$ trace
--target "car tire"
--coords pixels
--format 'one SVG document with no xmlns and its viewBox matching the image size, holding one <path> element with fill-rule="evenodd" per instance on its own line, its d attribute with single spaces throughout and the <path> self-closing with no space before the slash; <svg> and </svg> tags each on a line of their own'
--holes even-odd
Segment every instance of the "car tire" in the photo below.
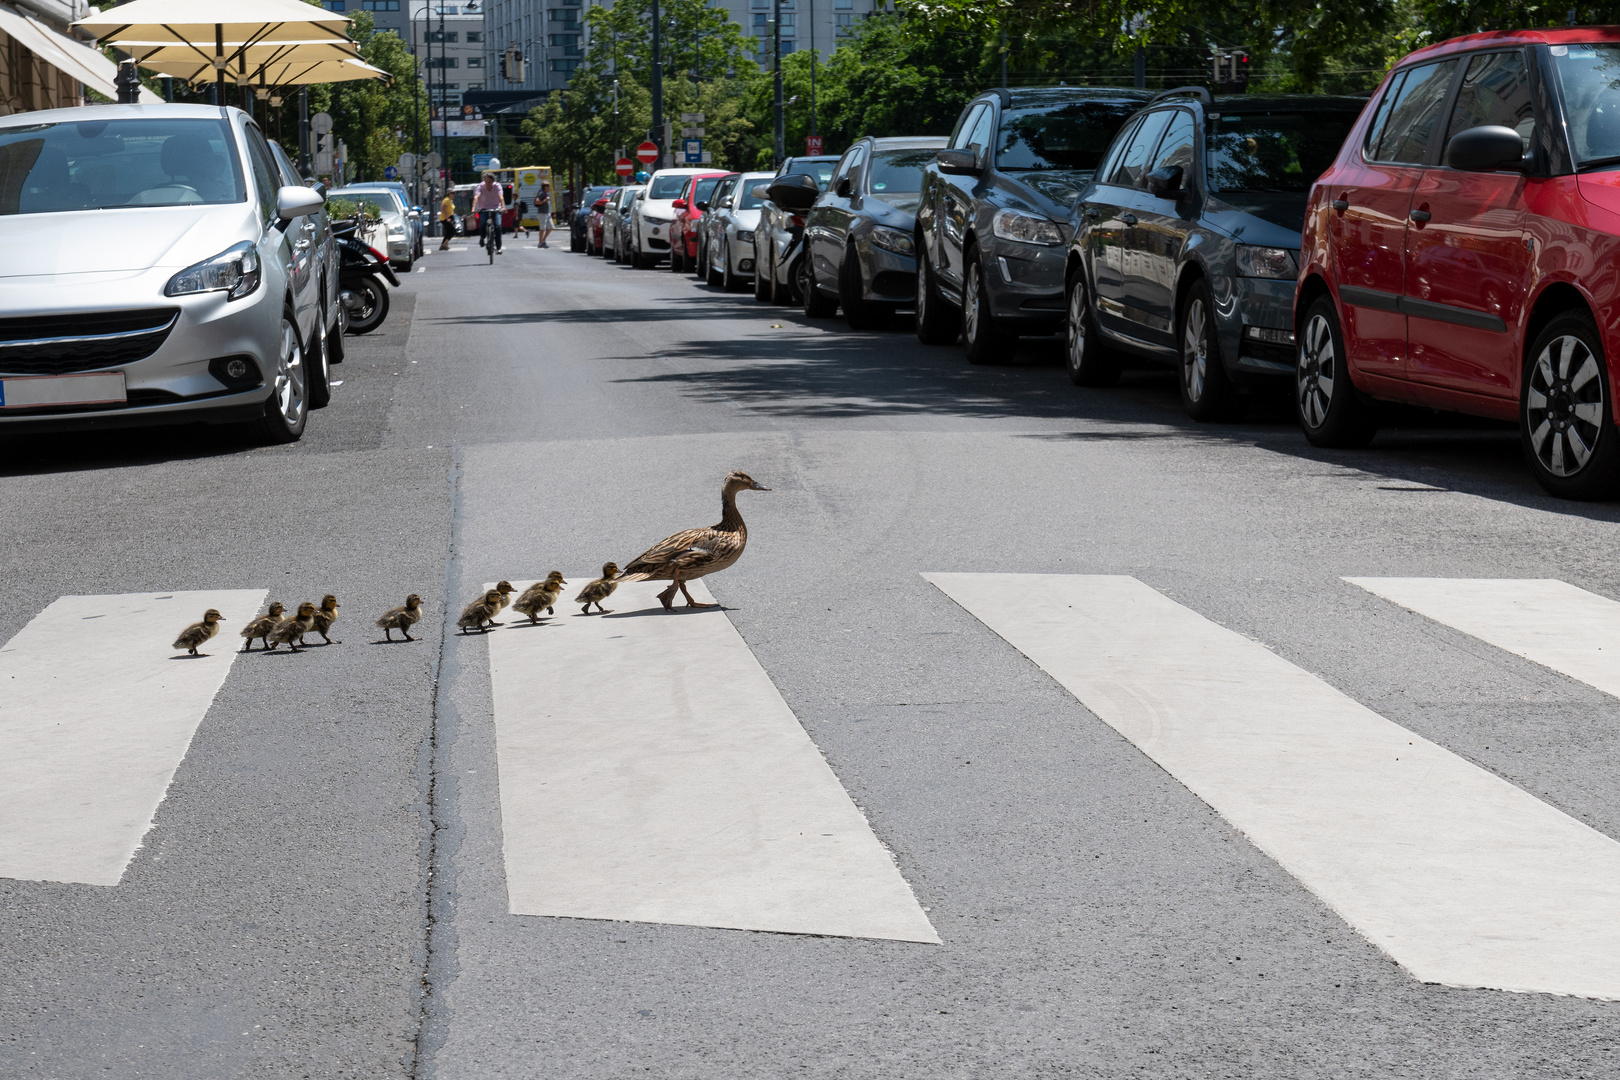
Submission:
<svg viewBox="0 0 1620 1080">
<path fill-rule="evenodd" d="M 277 366 L 270 379 L 272 393 L 266 402 L 264 417 L 249 426 L 249 432 L 255 441 L 265 444 L 287 444 L 301 439 L 307 425 L 308 409 L 302 347 L 293 310 L 290 304 L 284 308 L 278 345 Z"/>
<path fill-rule="evenodd" d="M 1067 284 L 1067 312 L 1065 340 L 1065 365 L 1071 384 L 1084 387 L 1107 387 L 1117 383 L 1121 374 L 1121 365 L 1117 356 L 1105 348 L 1097 332 L 1084 272 L 1077 267 Z"/>
<path fill-rule="evenodd" d="M 838 310 L 838 301 L 825 295 L 817 285 L 813 263 L 808 252 L 798 259 L 795 265 L 797 290 L 800 294 L 803 311 L 807 318 L 830 318 L 836 315 Z"/>
<path fill-rule="evenodd" d="M 356 297 L 355 305 L 349 308 L 348 332 L 355 335 L 368 333 L 377 328 L 386 318 L 391 303 L 387 288 L 374 275 L 359 275 L 351 291 Z"/>
<path fill-rule="evenodd" d="M 707 277 L 710 264 L 710 258 L 707 244 L 700 237 L 695 265 L 691 268 L 693 273 L 701 277 Z"/>
<path fill-rule="evenodd" d="M 1521 440 L 1531 470 L 1543 488 L 1558 497 L 1581 500 L 1609 499 L 1620 493 L 1620 432 L 1616 428 L 1601 334 L 1591 314 L 1584 308 L 1559 314 L 1541 331 L 1531 348 L 1521 384 L 1520 418 Z"/>
<path fill-rule="evenodd" d="M 756 244 L 755 251 L 754 276 L 754 293 L 756 301 L 761 303 L 770 302 L 771 298 L 771 280 L 772 276 L 767 269 L 768 265 L 767 261 L 760 256 L 759 249 Z"/>
<path fill-rule="evenodd" d="M 991 302 L 980 256 L 976 248 L 968 251 L 964 275 L 962 326 L 962 339 L 969 362 L 978 365 L 1000 365 L 1010 360 L 1016 343 L 1016 335 L 1009 334 L 997 326 L 992 313 Z"/>
<path fill-rule="evenodd" d="M 786 275 L 780 275 L 775 252 L 774 252 L 768 282 L 771 303 L 778 306 L 797 306 L 799 300 L 796 287 L 797 263 L 788 265 Z M 786 281 L 779 281 L 779 276 L 785 276 Z"/>
<path fill-rule="evenodd" d="M 571 234 L 570 249 L 572 253 L 588 252 L 588 241 L 584 239 L 578 238 Z"/>
<path fill-rule="evenodd" d="M 681 273 L 684 260 L 684 240 L 678 249 L 674 238 L 672 236 L 669 266 L 670 271 L 675 274 Z"/>
<path fill-rule="evenodd" d="M 958 313 L 951 308 L 940 294 L 924 246 L 917 243 L 917 292 L 915 316 L 917 338 L 925 345 L 953 345 L 959 336 L 960 324 Z"/>
<path fill-rule="evenodd" d="M 1207 283 L 1200 278 L 1190 285 L 1183 300 L 1177 322 L 1180 351 L 1178 361 L 1179 382 L 1183 408 L 1189 417 L 1201 423 L 1234 419 L 1240 413 L 1242 404 L 1235 386 L 1226 371 L 1221 355 L 1214 309 Z"/>
<path fill-rule="evenodd" d="M 891 314 L 890 309 L 885 305 L 874 303 L 865 299 L 863 276 L 856 246 L 852 242 L 846 246 L 839 272 L 839 305 L 843 311 L 848 325 L 853 329 L 862 331 L 879 329 L 886 324 Z"/>
<path fill-rule="evenodd" d="M 330 373 L 330 337 L 324 332 L 326 313 L 324 304 L 319 307 L 315 336 L 319 344 L 306 355 L 305 364 L 308 405 L 311 410 L 327 407 L 331 398 Z"/>
<path fill-rule="evenodd" d="M 721 287 L 724 292 L 729 293 L 741 292 L 745 287 L 745 283 L 742 277 L 733 270 L 733 260 L 728 238 L 722 242 L 721 251 Z"/>
<path fill-rule="evenodd" d="M 733 291 L 726 286 L 725 275 L 713 265 L 713 258 L 712 253 L 705 263 L 705 281 L 712 288 L 720 288 L 725 287 L 725 291 Z M 722 247 L 720 252 L 724 253 L 725 249 Z"/>
<path fill-rule="evenodd" d="M 1356 448 L 1366 446 L 1377 432 L 1376 420 L 1371 410 L 1358 396 L 1348 371 L 1343 334 L 1334 304 L 1329 296 L 1321 296 L 1309 307 L 1299 330 L 1296 367 L 1295 398 L 1296 412 L 1306 439 L 1314 446 L 1325 448 Z"/>
</svg>

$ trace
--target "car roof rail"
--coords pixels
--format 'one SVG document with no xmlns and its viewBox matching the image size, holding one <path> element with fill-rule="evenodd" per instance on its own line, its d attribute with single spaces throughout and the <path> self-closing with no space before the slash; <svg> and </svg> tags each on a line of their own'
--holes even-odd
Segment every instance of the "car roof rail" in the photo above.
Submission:
<svg viewBox="0 0 1620 1080">
<path fill-rule="evenodd" d="M 1200 97 L 1205 105 L 1213 105 L 1213 97 L 1206 87 L 1189 85 L 1162 91 L 1151 97 L 1147 104 L 1150 106 L 1164 99 L 1175 96 L 1191 94 Z"/>
</svg>

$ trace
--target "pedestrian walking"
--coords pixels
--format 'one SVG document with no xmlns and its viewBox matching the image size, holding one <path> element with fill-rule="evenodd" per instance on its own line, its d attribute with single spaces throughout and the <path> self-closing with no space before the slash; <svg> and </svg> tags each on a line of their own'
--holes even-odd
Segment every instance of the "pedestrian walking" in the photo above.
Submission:
<svg viewBox="0 0 1620 1080">
<path fill-rule="evenodd" d="M 537 232 L 539 237 L 538 248 L 548 248 L 547 239 L 553 230 L 550 185 L 542 182 L 541 189 L 536 199 Z"/>
<path fill-rule="evenodd" d="M 455 234 L 456 220 L 456 214 L 454 201 L 448 189 L 444 195 L 441 203 L 439 216 L 442 237 L 440 250 L 447 250 L 451 237 Z"/>
<path fill-rule="evenodd" d="M 523 220 L 528 216 L 528 204 L 526 200 L 518 200 L 514 225 L 514 235 L 525 236 L 529 234 Z"/>
</svg>

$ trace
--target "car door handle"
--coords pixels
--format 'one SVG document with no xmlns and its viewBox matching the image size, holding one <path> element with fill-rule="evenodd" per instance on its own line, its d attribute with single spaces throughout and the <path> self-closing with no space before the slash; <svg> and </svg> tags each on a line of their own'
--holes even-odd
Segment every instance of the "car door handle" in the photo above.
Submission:
<svg viewBox="0 0 1620 1080">
<path fill-rule="evenodd" d="M 1332 209 L 1338 212 L 1345 212 L 1349 207 L 1349 201 L 1343 198 L 1332 200 L 1331 205 Z"/>
<path fill-rule="evenodd" d="M 1416 223 L 1425 223 L 1431 221 L 1431 214 L 1428 210 L 1414 209 L 1410 211 L 1410 220 Z"/>
<path fill-rule="evenodd" d="M 1133 227 L 1138 223 L 1138 219 L 1134 214 L 1126 213 L 1121 216 L 1121 220 L 1126 227 Z"/>
</svg>

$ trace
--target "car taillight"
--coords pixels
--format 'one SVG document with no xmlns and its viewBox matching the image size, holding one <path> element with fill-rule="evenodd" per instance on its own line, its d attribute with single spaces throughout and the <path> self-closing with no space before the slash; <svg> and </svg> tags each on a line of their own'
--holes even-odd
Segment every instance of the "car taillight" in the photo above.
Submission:
<svg viewBox="0 0 1620 1080">
<path fill-rule="evenodd" d="M 805 225 L 805 218 L 800 215 L 791 215 L 789 219 L 790 226 L 794 228 L 803 228 Z"/>
</svg>

